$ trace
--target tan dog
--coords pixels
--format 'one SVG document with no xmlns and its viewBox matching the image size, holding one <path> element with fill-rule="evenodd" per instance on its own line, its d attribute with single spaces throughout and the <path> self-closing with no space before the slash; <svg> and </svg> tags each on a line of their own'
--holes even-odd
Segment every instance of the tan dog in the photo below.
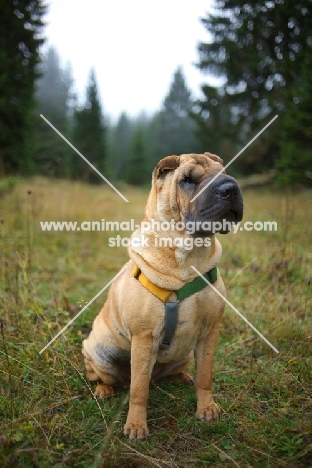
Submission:
<svg viewBox="0 0 312 468">
<path fill-rule="evenodd" d="M 219 222 L 223 220 L 237 222 L 242 219 L 243 205 L 241 193 L 235 179 L 222 173 L 191 203 L 192 198 L 223 168 L 221 159 L 208 153 L 200 155 L 168 156 L 160 161 L 153 172 L 152 187 L 147 203 L 143 227 L 133 233 L 134 246 L 129 249 L 130 259 L 125 270 L 112 284 L 105 305 L 94 321 L 91 333 L 83 343 L 83 351 L 88 378 L 92 381 L 99 381 L 95 391 L 97 397 L 107 397 L 112 395 L 114 385 L 130 385 L 130 397 L 129 410 L 124 430 L 125 435 L 131 439 L 140 439 L 148 436 L 147 417 L 147 404 L 150 381 L 166 377 L 193 383 L 192 379 L 185 371 L 193 351 L 195 355 L 196 369 L 197 408 L 196 417 L 204 421 L 210 421 L 219 417 L 220 411 L 213 398 L 212 389 L 212 372 L 214 355 L 219 333 L 219 325 L 224 309 L 224 300 L 206 283 L 201 290 L 182 300 L 178 305 L 177 325 L 169 344 L 162 346 L 165 330 L 165 303 L 154 295 L 154 290 L 167 291 L 170 297 L 165 302 L 175 302 L 179 290 L 198 276 L 192 266 L 202 274 L 212 271 L 221 258 L 221 245 L 214 235 L 216 231 L 227 233 L 229 228 L 207 229 L 207 222 Z M 221 294 L 225 295 L 224 284 L 218 272 L 214 286 Z M 140 282 L 142 277 L 134 276 L 133 269 L 142 274 L 148 284 L 152 284 L 152 292 Z M 166 224 L 159 229 L 145 227 L 153 220 Z M 182 224 L 195 225 L 192 233 L 180 229 Z M 166 246 L 159 246 L 159 239 L 165 237 L 168 241 Z M 190 248 L 190 239 L 197 244 Z"/>
</svg>

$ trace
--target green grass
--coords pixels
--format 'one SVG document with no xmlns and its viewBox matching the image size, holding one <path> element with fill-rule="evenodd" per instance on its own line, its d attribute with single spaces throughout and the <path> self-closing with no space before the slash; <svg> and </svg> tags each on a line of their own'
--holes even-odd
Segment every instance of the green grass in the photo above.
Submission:
<svg viewBox="0 0 312 468">
<path fill-rule="evenodd" d="M 83 184 L 39 179 L 20 181 L 1 199 L 0 250 L 0 357 L 0 467 L 62 467 L 223 467 L 227 466 L 273 468 L 311 466 L 311 299 L 310 295 L 311 259 L 311 242 L 309 235 L 311 212 L 311 193 L 294 194 L 277 192 L 245 191 L 245 220 L 277 220 L 278 232 L 241 232 L 220 237 L 224 249 L 220 268 L 228 293 L 228 299 L 281 351 L 276 355 L 228 306 L 223 320 L 215 364 L 214 390 L 217 403 L 221 406 L 223 414 L 220 420 L 211 424 L 201 423 L 194 418 L 196 401 L 194 387 L 159 383 L 152 385 L 148 406 L 148 420 L 151 436 L 144 442 L 132 443 L 122 436 L 127 411 L 128 391 L 121 391 L 110 400 L 97 402 L 92 395 L 92 387 L 85 380 L 80 342 L 105 299 L 106 292 L 58 339 L 40 356 L 39 351 L 119 270 L 128 257 L 126 249 L 108 247 L 108 238 L 116 233 L 92 232 L 41 232 L 39 220 L 128 220 L 132 218 L 139 222 L 143 217 L 147 191 L 124 188 L 123 193 L 131 201 L 127 204 L 106 186 L 92 187 Z"/>
</svg>

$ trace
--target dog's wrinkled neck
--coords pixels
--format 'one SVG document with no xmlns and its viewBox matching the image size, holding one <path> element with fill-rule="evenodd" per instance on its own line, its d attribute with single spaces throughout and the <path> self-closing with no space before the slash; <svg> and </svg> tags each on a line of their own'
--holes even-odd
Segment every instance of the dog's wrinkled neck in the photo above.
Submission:
<svg viewBox="0 0 312 468">
<path fill-rule="evenodd" d="M 177 265 L 181 268 L 185 268 L 189 265 L 190 261 L 197 262 L 199 258 L 201 263 L 205 257 L 207 258 L 212 256 L 216 249 L 216 245 L 215 236 L 208 237 L 203 240 L 203 245 L 199 247 L 195 245 L 192 249 L 187 248 L 178 246 L 173 247 L 175 257 L 177 261 Z M 186 238 L 194 241 L 194 239 L 190 237 Z M 204 243 L 206 241 L 206 246 Z"/>
<path fill-rule="evenodd" d="M 129 253 L 130 257 L 143 272 L 149 280 L 161 287 L 175 290 L 180 288 L 186 283 L 192 280 L 197 276 L 192 266 L 202 273 L 207 272 L 218 264 L 221 257 L 222 251 L 221 245 L 214 235 L 210 239 L 211 244 L 207 247 L 203 246 L 199 247 L 194 246 L 192 249 L 187 249 L 178 245 L 168 246 L 159 246 L 159 232 L 149 231 L 144 234 L 147 245 L 133 246 L 129 248 Z M 138 237 L 142 234 L 140 228 L 133 233 L 133 237 Z M 168 236 L 169 232 L 165 232 L 169 239 L 177 239 L 174 235 Z M 181 236 L 178 239 L 183 240 Z"/>
</svg>

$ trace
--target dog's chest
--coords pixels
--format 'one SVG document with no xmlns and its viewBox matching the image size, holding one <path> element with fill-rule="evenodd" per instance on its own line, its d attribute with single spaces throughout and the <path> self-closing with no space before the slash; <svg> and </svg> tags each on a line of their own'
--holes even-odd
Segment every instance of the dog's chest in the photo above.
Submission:
<svg viewBox="0 0 312 468">
<path fill-rule="evenodd" d="M 211 311 L 209 307 L 209 303 L 206 299 L 204 300 L 200 300 L 200 293 L 193 296 L 184 300 L 179 303 L 178 312 L 178 320 L 176 334 L 189 334 L 199 336 L 202 330 L 209 326 L 211 319 Z"/>
<path fill-rule="evenodd" d="M 209 306 L 209 302 L 207 299 L 207 295 L 202 295 L 199 293 L 191 297 L 179 302 L 178 311 L 177 325 L 169 347 L 166 351 L 160 351 L 159 355 L 163 357 L 163 359 L 179 359 L 188 354 L 194 349 L 199 341 L 206 336 L 215 318 L 214 310 Z"/>
</svg>

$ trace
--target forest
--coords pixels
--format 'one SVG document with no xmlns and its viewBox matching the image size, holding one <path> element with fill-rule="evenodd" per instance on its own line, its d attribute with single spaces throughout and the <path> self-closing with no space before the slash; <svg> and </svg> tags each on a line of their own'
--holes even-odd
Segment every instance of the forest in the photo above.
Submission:
<svg viewBox="0 0 312 468">
<path fill-rule="evenodd" d="M 124 110 L 115 123 L 104 112 L 99 98 L 97 78 L 94 70 L 90 69 L 84 104 L 78 104 L 75 88 L 75 83 L 70 64 L 63 66 L 58 50 L 51 45 L 42 52 L 45 41 L 43 20 L 47 7 L 42 0 L 5 2 L 2 8 L 0 50 L 1 55 L 0 106 L 0 177 L 15 175 L 25 176 L 38 174 L 50 177 L 76 179 L 97 184 L 101 180 L 60 138 L 40 117 L 41 113 L 100 171 L 114 181 L 120 181 L 139 186 L 149 183 L 151 172 L 157 161 L 166 155 L 210 151 L 220 155 L 226 163 L 275 115 L 280 116 L 269 131 L 264 133 L 241 157 L 233 169 L 236 176 L 264 173 L 274 169 L 276 183 L 281 186 L 302 186 L 311 184 L 312 103 L 312 80 L 310 71 L 312 62 L 312 14 L 311 1 L 274 0 L 249 3 L 242 1 L 216 0 L 214 13 L 200 19 L 207 31 L 207 42 L 199 44 L 197 66 L 204 73 L 219 77 L 222 84 L 218 87 L 203 85 L 201 99 L 193 100 L 182 65 L 173 71 L 172 79 L 160 108 L 151 115 L 141 114 L 133 118 Z"/>
</svg>

